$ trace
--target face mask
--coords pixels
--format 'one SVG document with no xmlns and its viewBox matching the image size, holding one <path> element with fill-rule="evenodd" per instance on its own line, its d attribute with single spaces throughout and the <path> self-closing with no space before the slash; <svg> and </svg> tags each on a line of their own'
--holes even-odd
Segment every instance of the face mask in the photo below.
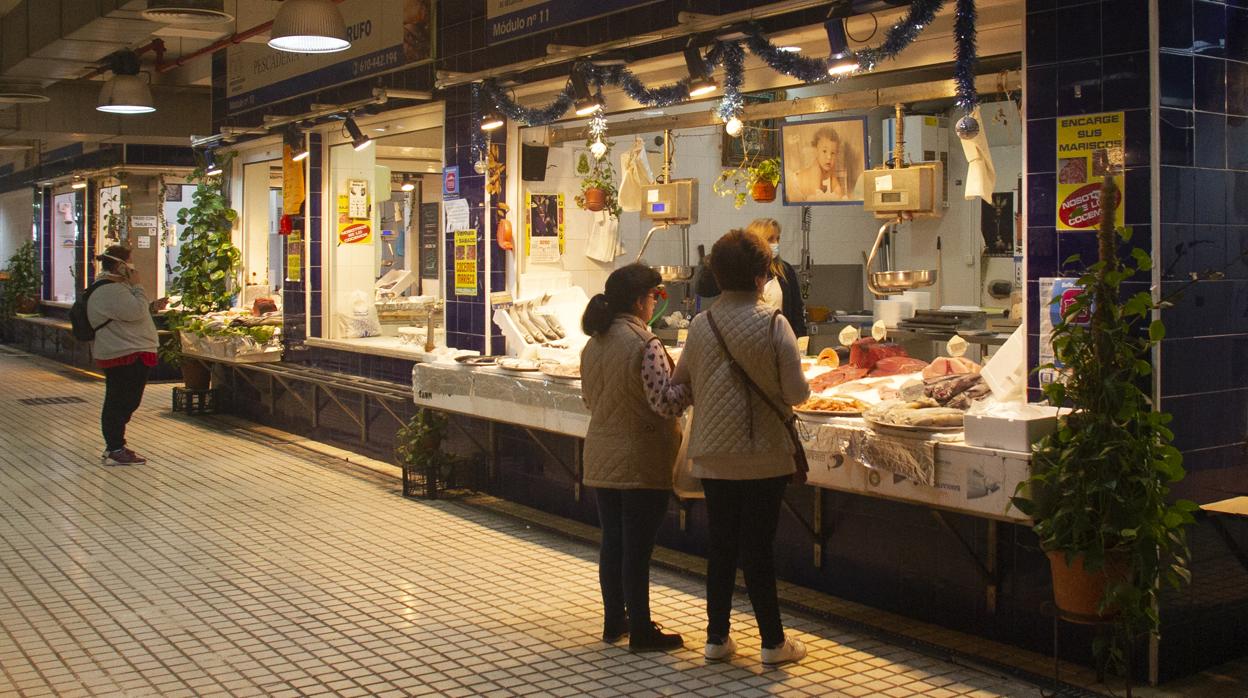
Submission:
<svg viewBox="0 0 1248 698">
<path fill-rule="evenodd" d="M 770 243 L 770 250 L 773 256 L 774 257 L 778 258 L 780 254 L 780 247 L 778 243 Z"/>
</svg>

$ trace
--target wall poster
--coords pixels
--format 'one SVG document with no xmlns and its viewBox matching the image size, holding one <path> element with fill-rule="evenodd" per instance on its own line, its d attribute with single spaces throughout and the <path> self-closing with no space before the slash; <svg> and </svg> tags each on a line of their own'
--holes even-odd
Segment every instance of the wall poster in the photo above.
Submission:
<svg viewBox="0 0 1248 698">
<path fill-rule="evenodd" d="M 298 282 L 302 281 L 303 255 L 303 246 L 302 231 L 295 229 L 286 239 L 286 267 L 285 282 Z"/>
<path fill-rule="evenodd" d="M 565 223 L 564 212 L 565 202 L 563 194 L 543 194 L 527 193 L 526 198 L 526 254 L 533 263 L 553 263 L 559 261 L 564 251 L 565 243 Z"/>
<path fill-rule="evenodd" d="M 459 296 L 478 296 L 477 274 L 477 252 L 478 246 L 477 231 L 473 229 L 453 231 L 454 245 L 454 260 L 455 294 Z"/>
<path fill-rule="evenodd" d="M 369 216 L 369 201 L 366 180 L 349 180 L 346 188 L 348 193 L 338 195 L 337 208 L 337 230 L 339 244 L 373 244 L 372 222 Z"/>
<path fill-rule="evenodd" d="M 1058 117 L 1057 122 L 1057 231 L 1092 230 L 1099 226 L 1101 219 L 1101 190 L 1104 176 L 1112 175 L 1119 191 L 1114 226 L 1121 228 L 1124 223 L 1124 112 L 1110 112 L 1070 117 Z"/>
</svg>

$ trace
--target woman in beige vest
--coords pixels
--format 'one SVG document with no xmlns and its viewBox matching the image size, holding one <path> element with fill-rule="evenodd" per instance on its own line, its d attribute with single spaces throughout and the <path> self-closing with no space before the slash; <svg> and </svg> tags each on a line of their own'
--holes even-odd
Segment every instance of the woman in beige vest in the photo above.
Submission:
<svg viewBox="0 0 1248 698">
<path fill-rule="evenodd" d="M 630 651 L 664 651 L 682 647 L 681 635 L 663 632 L 651 619 L 649 604 L 649 563 L 659 528 L 665 518 L 672 487 L 672 469 L 682 439 L 676 419 L 689 403 L 687 388 L 671 386 L 672 363 L 661 342 L 648 329 L 658 299 L 665 296 L 658 272 L 636 263 L 614 271 L 607 280 L 605 291 L 590 300 L 581 323 L 589 339 L 581 355 L 583 397 L 592 414 L 585 442 L 583 483 L 595 488 L 602 534 L 599 573 L 604 609 L 603 641 L 613 642 L 628 634 Z"/>
<path fill-rule="evenodd" d="M 793 406 L 809 397 L 809 387 L 803 375 L 795 334 L 784 316 L 761 299 L 773 259 L 765 240 L 743 230 L 732 230 L 715 243 L 710 256 L 711 271 L 723 292 L 710 310 L 694 318 L 673 382 L 691 385 L 696 401 L 688 453 L 705 492 L 708 519 L 707 638 L 704 654 L 710 660 L 727 659 L 737 647 L 728 630 L 738 559 L 742 570 L 761 636 L 763 664 L 770 666 L 801 660 L 806 650 L 800 641 L 784 634 L 777 600 L 773 548 L 784 488 L 795 472 L 794 446 L 782 418 L 767 402 L 789 418 Z M 734 370 L 730 356 L 766 399 L 761 396 Z"/>
</svg>

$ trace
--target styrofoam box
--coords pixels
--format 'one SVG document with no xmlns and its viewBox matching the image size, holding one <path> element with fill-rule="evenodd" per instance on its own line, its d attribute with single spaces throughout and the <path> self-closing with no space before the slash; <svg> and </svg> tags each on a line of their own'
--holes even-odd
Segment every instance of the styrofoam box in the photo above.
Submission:
<svg viewBox="0 0 1248 698">
<path fill-rule="evenodd" d="M 1030 452 L 1032 444 L 1045 436 L 1054 432 L 1057 424 L 1057 408 L 1046 406 L 1032 405 L 1036 408 L 1045 412 L 1045 416 L 1018 419 L 967 414 L 964 419 L 964 438 L 967 445 L 1019 452 Z"/>
</svg>

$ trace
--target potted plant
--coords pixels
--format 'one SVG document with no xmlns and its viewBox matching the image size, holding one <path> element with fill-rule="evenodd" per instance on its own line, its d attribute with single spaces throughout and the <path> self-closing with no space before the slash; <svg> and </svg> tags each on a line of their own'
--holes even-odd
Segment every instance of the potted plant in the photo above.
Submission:
<svg viewBox="0 0 1248 698">
<path fill-rule="evenodd" d="M 774 201 L 776 197 L 776 187 L 781 179 L 780 161 L 776 158 L 768 158 L 751 165 L 748 169 L 749 179 L 751 186 L 751 195 L 754 201 L 760 203 L 768 203 Z"/>
<path fill-rule="evenodd" d="M 395 455 L 403 469 L 404 495 L 413 495 L 422 484 L 425 498 L 436 499 L 438 495 L 437 484 L 440 479 L 445 482 L 455 461 L 454 457 L 441 451 L 449 425 L 447 416 L 440 412 L 421 408 L 396 434 Z"/>
<path fill-rule="evenodd" d="M 174 279 L 170 286 L 170 294 L 179 296 L 177 309 L 166 314 L 167 326 L 172 334 L 161 351 L 166 358 L 179 357 L 172 362 L 180 365 L 188 388 L 208 388 L 207 368 L 199 361 L 182 361 L 180 332 L 186 329 L 190 318 L 198 314 L 223 310 L 230 307 L 234 295 L 241 254 L 232 241 L 232 229 L 238 213 L 228 206 L 220 177 L 207 175 L 203 166 L 192 172 L 189 179 L 197 185 L 192 197 L 192 206 L 178 210 L 178 224 L 185 226 L 181 234 L 178 260 Z M 218 155 L 222 169 L 228 168 L 233 153 Z"/>
<path fill-rule="evenodd" d="M 17 314 L 33 314 L 38 312 L 41 280 L 34 243 L 29 240 L 20 246 L 9 260 L 5 270 L 7 277 L 3 285 L 3 294 L 0 298 L 0 319 L 9 320 Z"/>
<path fill-rule="evenodd" d="M 742 167 L 724 169 L 711 188 L 713 192 L 722 197 L 733 197 L 734 208 L 740 209 L 745 203 L 750 182 L 749 167 Z"/>
<path fill-rule="evenodd" d="M 618 190 L 614 179 L 615 175 L 610 156 L 611 145 L 604 143 L 605 147 L 601 156 L 592 156 L 588 158 L 589 169 L 582 177 L 580 194 L 576 195 L 575 202 L 582 209 L 595 212 L 607 210 L 612 218 L 618 218 L 621 211 L 618 201 Z"/>
<path fill-rule="evenodd" d="M 1112 620 L 1116 631 L 1093 647 L 1099 659 L 1121 668 L 1125 644 L 1142 633 L 1158 631 L 1157 599 L 1163 583 L 1176 587 L 1189 580 L 1185 527 L 1193 521 L 1194 502 L 1169 500 L 1170 485 L 1184 478 L 1181 454 L 1171 443 L 1170 415 L 1156 411 L 1149 395 L 1151 349 L 1164 337 L 1164 324 L 1149 317 L 1161 306 L 1144 290 L 1122 301 L 1121 284 L 1137 272 L 1151 270 L 1152 260 L 1141 248 L 1132 249 L 1133 264 L 1118 258 L 1118 240 L 1130 241 L 1130 230 L 1116 231 L 1113 226 L 1118 190 L 1109 176 L 1102 189 L 1102 223 L 1098 233 L 1099 258 L 1076 282 L 1084 290 L 1065 308 L 1051 336 L 1062 377 L 1043 387 L 1050 404 L 1072 408 L 1060 417 L 1057 431 L 1034 445 L 1031 477 L 1020 485 L 1011 502 L 1032 520 L 1041 546 L 1050 559 L 1056 605 L 1069 617 L 1080 620 Z M 1052 362 L 1038 368 L 1055 370 Z"/>
</svg>

